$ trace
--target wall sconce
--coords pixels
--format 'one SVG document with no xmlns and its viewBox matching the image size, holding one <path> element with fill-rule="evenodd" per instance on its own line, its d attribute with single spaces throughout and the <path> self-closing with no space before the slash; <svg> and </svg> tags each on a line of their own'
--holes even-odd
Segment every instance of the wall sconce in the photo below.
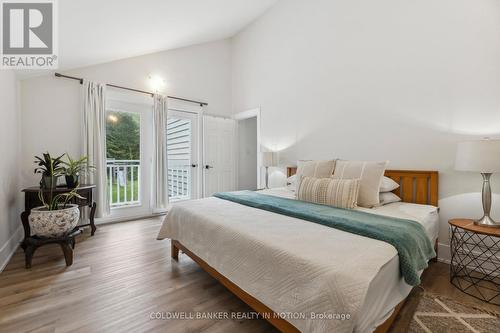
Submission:
<svg viewBox="0 0 500 333">
<path fill-rule="evenodd" d="M 157 75 L 149 75 L 149 82 L 150 86 L 155 93 L 157 93 L 162 90 L 165 86 L 166 85 L 166 81 L 161 77 Z"/>
</svg>

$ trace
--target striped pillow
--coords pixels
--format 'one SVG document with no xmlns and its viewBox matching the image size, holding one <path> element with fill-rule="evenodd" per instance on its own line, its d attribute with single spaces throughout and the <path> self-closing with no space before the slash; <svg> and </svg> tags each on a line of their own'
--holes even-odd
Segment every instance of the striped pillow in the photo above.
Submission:
<svg viewBox="0 0 500 333">
<path fill-rule="evenodd" d="M 357 207 L 357 201 L 360 185 L 360 179 L 344 179 L 322 178 L 304 177 L 299 184 L 297 195 L 297 199 L 299 200 L 343 208 L 351 209 Z"/>
</svg>

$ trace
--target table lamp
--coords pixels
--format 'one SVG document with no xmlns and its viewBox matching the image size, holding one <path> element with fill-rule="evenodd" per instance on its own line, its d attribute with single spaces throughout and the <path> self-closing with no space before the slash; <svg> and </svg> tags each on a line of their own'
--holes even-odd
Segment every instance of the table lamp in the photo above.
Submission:
<svg viewBox="0 0 500 333">
<path fill-rule="evenodd" d="M 269 179 L 268 168 L 271 167 L 277 166 L 277 153 L 275 152 L 262 152 L 262 166 L 264 166 L 266 170 L 265 179 L 265 188 L 268 189 L 269 187 L 268 188 Z"/>
<path fill-rule="evenodd" d="M 494 140 L 486 139 L 481 140 L 462 142 L 458 144 L 456 156 L 455 169 L 462 171 L 473 171 L 480 172 L 483 178 L 482 197 L 483 212 L 483 217 L 473 222 L 477 225 L 492 227 L 500 227 L 500 223 L 493 220 L 490 215 L 491 207 L 491 195 L 490 178 L 493 172 L 500 172 L 500 140 Z"/>
</svg>

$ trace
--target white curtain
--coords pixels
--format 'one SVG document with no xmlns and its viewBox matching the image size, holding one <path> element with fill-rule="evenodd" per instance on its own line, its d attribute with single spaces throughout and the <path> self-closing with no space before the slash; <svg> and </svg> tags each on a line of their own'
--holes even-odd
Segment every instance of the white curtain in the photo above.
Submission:
<svg viewBox="0 0 500 333">
<path fill-rule="evenodd" d="M 167 158 L 167 137 L 166 133 L 167 117 L 167 112 L 168 108 L 167 103 L 167 97 L 155 94 L 154 98 L 153 115 L 153 137 L 154 143 L 153 152 L 152 197 L 152 205 L 154 211 L 161 211 L 166 209 L 168 204 L 168 181 Z"/>
<path fill-rule="evenodd" d="M 90 173 L 84 177 L 84 182 L 97 185 L 94 197 L 96 204 L 96 217 L 102 217 L 110 214 L 106 177 L 106 120 L 105 97 L 106 92 L 105 85 L 86 80 L 83 80 L 83 91 L 83 154 L 88 157 L 88 165 L 95 167 L 95 171 Z"/>
</svg>

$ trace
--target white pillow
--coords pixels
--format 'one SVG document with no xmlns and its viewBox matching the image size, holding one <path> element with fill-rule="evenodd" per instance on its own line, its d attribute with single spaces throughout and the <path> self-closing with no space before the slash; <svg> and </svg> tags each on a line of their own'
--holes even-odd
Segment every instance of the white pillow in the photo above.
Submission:
<svg viewBox="0 0 500 333">
<path fill-rule="evenodd" d="M 401 201 L 401 198 L 392 192 L 382 192 L 379 194 L 380 204 L 381 205 L 386 205 L 392 203 Z"/>
<path fill-rule="evenodd" d="M 382 179 L 382 181 L 380 187 L 379 192 L 390 192 L 400 187 L 400 186 L 397 182 L 392 179 L 388 177 L 384 176 Z"/>
<path fill-rule="evenodd" d="M 382 180 L 388 161 L 375 162 L 365 161 L 350 161 L 338 160 L 334 171 L 333 178 L 338 179 L 360 179 L 360 187 L 358 201 L 358 205 L 363 207 L 370 208 L 379 205 L 379 191 Z"/>
<path fill-rule="evenodd" d="M 287 179 L 287 184 L 286 184 L 288 189 L 295 192 L 296 191 L 297 183 L 297 178 L 296 174 L 289 177 Z"/>
</svg>

